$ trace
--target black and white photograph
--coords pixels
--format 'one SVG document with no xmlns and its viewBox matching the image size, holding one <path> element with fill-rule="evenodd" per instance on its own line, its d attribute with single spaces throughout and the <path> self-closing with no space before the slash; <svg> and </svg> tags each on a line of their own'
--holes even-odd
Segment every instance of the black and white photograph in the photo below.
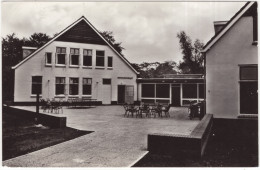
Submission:
<svg viewBox="0 0 260 170">
<path fill-rule="evenodd" d="M 225 167 L 258 169 L 259 165 L 258 118 L 258 1 L 104 1 L 9 1 L 1 0 L 1 22 L 2 110 L 1 118 L 2 122 L 2 168 L 28 167 L 62 168 L 67 167 L 84 168 L 158 168 Z"/>
</svg>

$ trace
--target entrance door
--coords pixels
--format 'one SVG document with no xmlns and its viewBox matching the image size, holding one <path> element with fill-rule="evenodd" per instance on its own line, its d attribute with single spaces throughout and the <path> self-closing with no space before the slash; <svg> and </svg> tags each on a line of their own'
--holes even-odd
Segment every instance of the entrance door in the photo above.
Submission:
<svg viewBox="0 0 260 170">
<path fill-rule="evenodd" d="M 112 91 L 111 84 L 111 79 L 103 79 L 102 94 L 103 98 L 102 100 L 102 104 L 111 104 L 111 89 Z"/>
<path fill-rule="evenodd" d="M 172 88 L 172 95 L 171 93 L 172 97 L 172 106 L 180 106 L 180 85 L 179 84 L 177 85 L 173 85 Z"/>
<path fill-rule="evenodd" d="M 257 94 L 258 88 L 258 83 L 256 82 L 240 82 L 240 113 L 243 114 L 258 114 L 258 92 Z"/>
<path fill-rule="evenodd" d="M 125 85 L 118 85 L 118 104 L 122 104 L 125 103 Z"/>
</svg>

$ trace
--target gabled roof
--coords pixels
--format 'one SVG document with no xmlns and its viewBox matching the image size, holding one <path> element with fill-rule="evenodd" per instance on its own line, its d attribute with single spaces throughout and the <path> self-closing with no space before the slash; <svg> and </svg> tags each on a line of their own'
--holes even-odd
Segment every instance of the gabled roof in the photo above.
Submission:
<svg viewBox="0 0 260 170">
<path fill-rule="evenodd" d="M 28 60 L 42 50 L 51 43 L 56 40 L 63 35 L 73 27 L 80 22 L 84 21 L 84 22 L 88 24 L 88 26 L 92 28 L 95 32 L 104 42 L 106 44 L 128 65 L 136 74 L 140 74 L 131 66 L 131 64 L 126 58 L 116 51 L 111 43 L 106 40 L 92 24 L 83 16 L 77 20 L 62 31 L 54 37 L 51 40 L 41 47 L 34 52 L 19 63 L 16 65 L 12 67 L 12 69 L 16 69 L 17 68 Z"/>
<path fill-rule="evenodd" d="M 250 9 L 253 5 L 257 3 L 256 1 L 249 1 L 231 18 L 221 30 L 210 39 L 204 47 L 202 51 L 200 52 L 206 52 L 221 38 L 235 23 Z"/>
</svg>

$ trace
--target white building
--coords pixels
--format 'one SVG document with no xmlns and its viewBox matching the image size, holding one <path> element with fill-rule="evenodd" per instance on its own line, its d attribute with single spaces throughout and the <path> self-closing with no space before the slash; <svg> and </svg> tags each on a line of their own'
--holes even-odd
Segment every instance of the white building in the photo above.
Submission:
<svg viewBox="0 0 260 170">
<path fill-rule="evenodd" d="M 205 46 L 203 51 L 205 55 L 206 60 L 205 64 L 206 68 L 206 112 L 214 115 L 215 118 L 232 118 L 232 119 L 240 117 L 257 117 L 258 111 L 258 76 L 257 72 L 258 68 L 258 56 L 257 33 L 257 2 L 248 2 L 227 22 L 215 22 L 215 28 L 216 34 Z"/>
<path fill-rule="evenodd" d="M 88 98 L 95 99 L 105 104 L 131 102 L 137 100 L 137 85 L 136 81 L 138 73 L 123 56 L 118 53 L 113 47 L 97 30 L 85 17 L 82 17 L 76 21 L 65 29 L 43 46 L 33 52 L 13 68 L 15 71 L 15 78 L 14 101 L 17 102 L 35 102 L 35 100 L 37 89 L 40 89 L 40 96 L 43 98 L 54 98 L 67 100 L 69 98 Z M 34 49 L 28 48 L 24 48 L 24 54 L 26 54 Z"/>
</svg>

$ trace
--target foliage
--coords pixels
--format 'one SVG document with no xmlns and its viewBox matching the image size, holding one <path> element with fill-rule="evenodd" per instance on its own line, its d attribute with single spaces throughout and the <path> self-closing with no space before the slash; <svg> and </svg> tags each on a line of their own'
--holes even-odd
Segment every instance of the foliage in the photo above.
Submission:
<svg viewBox="0 0 260 170">
<path fill-rule="evenodd" d="M 104 31 L 99 33 L 113 46 L 116 51 L 122 55 L 123 55 L 122 53 L 122 49 L 123 50 L 125 49 L 120 45 L 123 43 L 119 42 L 116 42 L 114 38 L 113 32 L 111 31 Z"/>
<path fill-rule="evenodd" d="M 181 73 L 186 74 L 190 73 L 191 74 L 203 74 L 204 72 L 204 66 L 203 61 L 204 63 L 204 58 L 201 52 L 200 52 L 203 48 L 204 45 L 200 40 L 196 39 L 193 45 L 190 37 L 183 31 L 181 31 L 181 32 L 177 34 L 177 36 L 179 39 L 180 48 L 181 48 L 183 56 L 183 61 L 179 63 L 178 67 L 181 71 Z"/>
<path fill-rule="evenodd" d="M 144 62 L 140 64 L 132 63 L 132 66 L 140 73 L 139 77 L 144 78 L 162 78 L 164 74 L 175 74 L 177 73 L 176 69 L 176 63 L 173 61 L 166 61 L 162 63 L 157 62 L 153 62 L 149 63 L 148 62 Z"/>
</svg>

